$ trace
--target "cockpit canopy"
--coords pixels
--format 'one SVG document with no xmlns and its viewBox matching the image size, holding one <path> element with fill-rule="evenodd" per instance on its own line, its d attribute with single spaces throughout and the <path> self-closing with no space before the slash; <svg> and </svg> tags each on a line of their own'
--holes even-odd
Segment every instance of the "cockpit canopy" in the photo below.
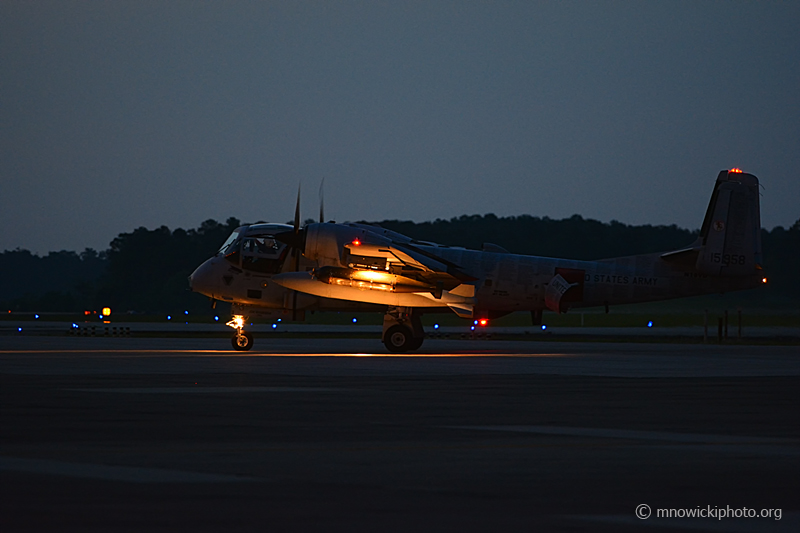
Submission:
<svg viewBox="0 0 800 533">
<path fill-rule="evenodd" d="M 293 230 L 292 226 L 281 224 L 255 224 L 247 226 L 242 226 L 233 231 L 217 253 L 235 266 L 253 272 L 267 274 L 275 274 L 280 273 L 289 251 L 287 246 L 274 238 L 275 234 Z"/>
</svg>

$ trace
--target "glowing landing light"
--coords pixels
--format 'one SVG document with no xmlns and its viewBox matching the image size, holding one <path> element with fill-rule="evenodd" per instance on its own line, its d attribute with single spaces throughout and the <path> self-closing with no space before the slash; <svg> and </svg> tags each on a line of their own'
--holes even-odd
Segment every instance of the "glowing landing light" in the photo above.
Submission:
<svg viewBox="0 0 800 533">
<path fill-rule="evenodd" d="M 763 284 L 766 284 L 767 282 L 767 278 L 765 277 L 763 278 L 761 279 L 763 280 L 761 280 Z"/>
<path fill-rule="evenodd" d="M 226 325 L 235 329 L 239 329 L 243 328 L 244 324 L 244 315 L 234 315 L 230 321 L 226 323 Z"/>
<path fill-rule="evenodd" d="M 111 308 L 109 307 L 104 307 L 102 310 L 102 315 L 107 316 L 109 316 L 111 313 Z"/>
<path fill-rule="evenodd" d="M 733 168 L 728 171 L 731 173 L 743 173 L 743 171 L 741 169 L 737 168 Z"/>
</svg>

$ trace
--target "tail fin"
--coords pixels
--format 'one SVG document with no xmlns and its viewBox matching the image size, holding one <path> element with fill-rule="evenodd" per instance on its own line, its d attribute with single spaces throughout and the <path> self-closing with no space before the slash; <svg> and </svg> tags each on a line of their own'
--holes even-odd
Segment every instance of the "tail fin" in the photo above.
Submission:
<svg viewBox="0 0 800 533">
<path fill-rule="evenodd" d="M 761 253 L 760 216 L 758 179 L 754 176 L 737 169 L 719 172 L 702 227 L 699 242 L 702 246 L 695 266 L 702 273 L 719 276 L 740 276 L 753 274 L 760 266 L 762 260 Z"/>
</svg>

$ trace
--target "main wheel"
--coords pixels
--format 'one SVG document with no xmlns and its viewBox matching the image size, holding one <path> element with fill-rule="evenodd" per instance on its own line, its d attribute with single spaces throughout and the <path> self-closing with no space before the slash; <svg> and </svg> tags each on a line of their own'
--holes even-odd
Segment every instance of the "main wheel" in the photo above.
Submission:
<svg viewBox="0 0 800 533">
<path fill-rule="evenodd" d="M 384 336 L 384 343 L 387 349 L 391 352 L 404 352 L 415 349 L 414 344 L 414 339 L 411 330 L 407 327 L 400 325 L 394 325 L 387 330 Z"/>
<path fill-rule="evenodd" d="M 252 347 L 254 342 L 252 334 L 248 332 L 242 331 L 241 334 L 237 333 L 234 334 L 231 340 L 233 348 L 238 351 L 249 351 Z"/>
</svg>

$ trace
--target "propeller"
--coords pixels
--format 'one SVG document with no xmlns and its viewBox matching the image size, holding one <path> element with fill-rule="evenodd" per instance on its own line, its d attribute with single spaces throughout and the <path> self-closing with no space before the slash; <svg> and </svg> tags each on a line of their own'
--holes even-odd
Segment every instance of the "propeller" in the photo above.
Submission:
<svg viewBox="0 0 800 533">
<path fill-rule="evenodd" d="M 293 228 L 293 242 L 298 243 L 301 247 L 303 239 L 300 234 L 300 210 L 301 184 L 298 184 L 298 190 Z M 294 260 L 293 271 L 295 272 L 299 271 L 300 251 L 296 243 L 292 248 L 292 255 Z M 293 291 L 292 298 L 292 320 L 293 322 L 297 320 L 297 291 Z"/>
<path fill-rule="evenodd" d="M 290 247 L 293 261 L 292 272 L 298 272 L 300 265 L 300 256 L 303 252 L 305 237 L 305 229 L 300 229 L 300 210 L 301 188 L 299 183 L 292 230 L 279 233 L 274 235 L 275 239 L 286 244 Z M 319 189 L 320 207 L 320 222 L 324 222 L 324 208 L 323 191 L 324 177 Z M 297 320 L 297 291 L 293 291 L 292 300 L 292 315 L 293 320 Z"/>
<path fill-rule="evenodd" d="M 319 222 L 324 224 L 324 198 L 323 191 L 324 181 L 324 177 L 323 177 L 320 184 L 319 193 L 319 201 L 320 205 Z"/>
<path fill-rule="evenodd" d="M 304 234 L 300 227 L 300 206 L 301 188 L 299 184 L 294 218 L 293 223 L 293 230 L 282 232 L 274 235 L 275 239 L 289 246 L 292 250 L 292 256 L 296 258 L 295 265 L 295 271 L 297 271 L 299 258 L 297 251 L 303 247 Z"/>
</svg>

